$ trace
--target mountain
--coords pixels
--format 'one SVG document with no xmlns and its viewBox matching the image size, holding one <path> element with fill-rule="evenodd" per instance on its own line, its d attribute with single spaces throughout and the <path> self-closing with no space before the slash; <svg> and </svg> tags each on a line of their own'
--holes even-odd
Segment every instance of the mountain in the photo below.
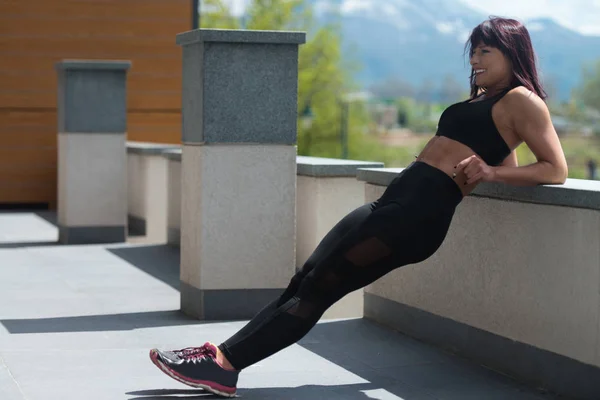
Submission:
<svg viewBox="0 0 600 400">
<path fill-rule="evenodd" d="M 470 65 L 464 53 L 464 46 L 472 29 L 488 17 L 470 8 L 459 0 L 311 0 L 316 16 L 320 22 L 338 21 L 341 25 L 344 42 L 344 50 L 363 65 L 363 69 L 356 77 L 366 86 L 393 80 L 406 81 L 416 88 L 431 85 L 437 88 L 451 77 L 467 92 Z M 566 99 L 581 80 L 581 71 L 584 64 L 600 59 L 600 36 L 585 36 L 561 26 L 550 19 L 536 19 L 524 21 L 530 32 L 538 58 L 538 64 L 542 78 L 550 93 L 561 99 Z"/>
</svg>

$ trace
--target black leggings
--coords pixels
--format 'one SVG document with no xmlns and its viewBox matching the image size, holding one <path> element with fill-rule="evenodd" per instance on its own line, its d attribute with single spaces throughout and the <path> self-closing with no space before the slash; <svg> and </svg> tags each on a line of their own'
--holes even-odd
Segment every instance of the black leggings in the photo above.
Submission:
<svg viewBox="0 0 600 400">
<path fill-rule="evenodd" d="M 219 347 L 234 368 L 241 370 L 271 355 L 296 342 L 309 332 L 329 307 L 347 294 L 371 283 L 398 267 L 423 261 L 435 253 L 442 243 L 446 235 L 456 208 L 463 196 L 456 182 L 442 171 L 422 162 L 414 162 L 396 177 L 377 201 L 363 205 L 345 216 L 323 239 L 303 266 L 295 275 L 282 295 L 264 308 L 243 328 L 223 343 Z"/>
</svg>

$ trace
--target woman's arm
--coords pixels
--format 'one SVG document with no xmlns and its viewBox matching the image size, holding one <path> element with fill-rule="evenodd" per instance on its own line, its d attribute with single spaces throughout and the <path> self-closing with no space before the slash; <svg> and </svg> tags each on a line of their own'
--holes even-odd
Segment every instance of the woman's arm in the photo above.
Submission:
<svg viewBox="0 0 600 400">
<path fill-rule="evenodd" d="M 513 150 L 504 160 L 500 165 L 500 166 L 511 167 L 518 167 L 518 160 L 516 150 Z"/>
<path fill-rule="evenodd" d="M 526 166 L 501 165 L 494 168 L 493 181 L 519 186 L 534 186 L 540 184 L 562 184 L 566 181 L 568 174 L 568 169 L 565 157 L 557 134 L 552 123 L 549 110 L 543 100 L 524 87 L 519 87 L 506 95 L 506 105 L 513 119 L 512 124 L 517 134 L 527 145 L 536 157 L 537 162 Z M 504 161 L 508 163 L 512 160 Z"/>
</svg>

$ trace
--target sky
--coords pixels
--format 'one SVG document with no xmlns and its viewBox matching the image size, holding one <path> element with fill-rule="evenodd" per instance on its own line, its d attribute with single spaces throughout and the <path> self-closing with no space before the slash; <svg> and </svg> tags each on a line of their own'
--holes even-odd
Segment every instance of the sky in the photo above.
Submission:
<svg viewBox="0 0 600 400">
<path fill-rule="evenodd" d="M 455 0 L 467 4 L 472 8 L 488 15 L 499 15 L 505 17 L 512 17 L 521 20 L 526 20 L 531 18 L 550 17 L 558 23 L 566 27 L 581 33 L 591 35 L 600 35 L 600 0 Z M 249 0 L 224 0 L 232 6 L 232 11 L 236 14 L 240 15 Z"/>
<path fill-rule="evenodd" d="M 525 20 L 530 18 L 549 17 L 564 26 L 583 34 L 600 35 L 600 0 L 504 0 L 500 1 L 496 0 L 459 0 L 477 10 L 486 14 L 493 14 Z"/>
</svg>

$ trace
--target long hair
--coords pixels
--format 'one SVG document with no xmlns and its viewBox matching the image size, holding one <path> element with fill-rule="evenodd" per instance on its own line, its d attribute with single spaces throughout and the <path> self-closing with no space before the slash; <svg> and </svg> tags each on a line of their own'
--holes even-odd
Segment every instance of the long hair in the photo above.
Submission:
<svg viewBox="0 0 600 400">
<path fill-rule="evenodd" d="M 465 46 L 465 53 L 471 56 L 474 48 L 480 44 L 484 44 L 498 49 L 512 62 L 513 78 L 509 88 L 523 86 L 535 93 L 542 99 L 546 99 L 547 95 L 538 77 L 535 54 L 529 33 L 525 26 L 517 20 L 497 17 L 491 17 L 474 28 Z M 475 82 L 475 73 L 472 69 L 470 79 L 471 97 L 475 97 L 480 89 Z"/>
</svg>

